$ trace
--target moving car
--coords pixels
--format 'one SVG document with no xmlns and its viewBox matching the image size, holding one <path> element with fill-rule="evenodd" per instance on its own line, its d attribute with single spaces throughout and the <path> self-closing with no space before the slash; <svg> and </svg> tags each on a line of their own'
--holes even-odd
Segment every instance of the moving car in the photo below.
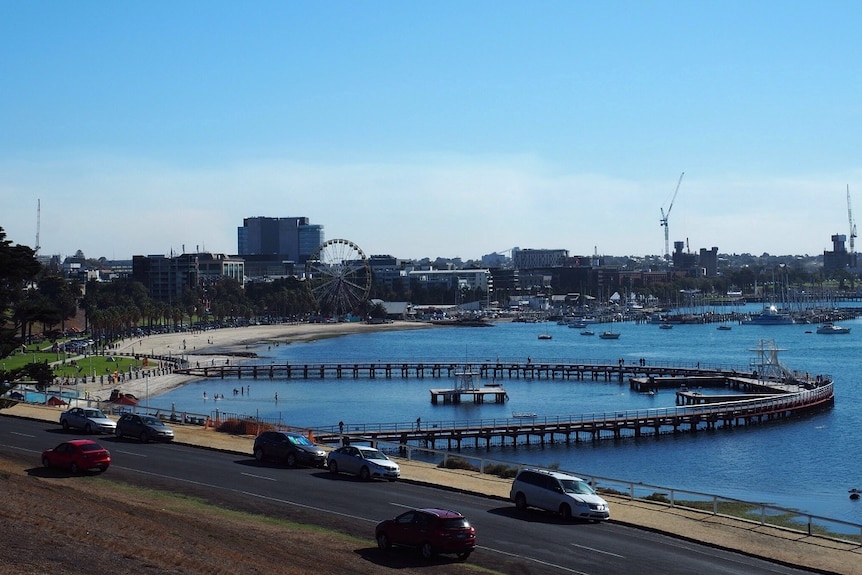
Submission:
<svg viewBox="0 0 862 575">
<path fill-rule="evenodd" d="M 137 438 L 143 443 L 147 443 L 152 440 L 168 442 L 174 440 L 174 431 L 159 418 L 149 415 L 143 415 L 135 413 L 125 413 L 119 419 L 116 424 L 115 435 L 118 437 L 129 436 Z"/>
<path fill-rule="evenodd" d="M 454 553 L 460 559 L 467 559 L 476 546 L 476 535 L 475 530 L 461 513 L 445 509 L 433 508 L 422 508 L 404 512 L 393 519 L 384 520 L 375 527 L 375 538 L 380 549 L 386 551 L 393 545 L 417 548 L 425 559 L 429 559 L 436 553 Z"/>
<path fill-rule="evenodd" d="M 116 422 L 108 417 L 100 410 L 96 408 L 89 408 L 75 407 L 61 413 L 59 421 L 65 431 L 71 428 L 82 430 L 89 434 L 98 433 L 114 433 L 116 428 Z"/>
<path fill-rule="evenodd" d="M 103 472 L 110 466 L 111 460 L 109 451 L 95 441 L 86 439 L 76 439 L 61 443 L 53 449 L 43 451 L 41 460 L 44 467 L 54 467 L 67 469 L 74 473 L 85 470 L 96 469 Z"/>
<path fill-rule="evenodd" d="M 338 448 L 328 453 L 326 461 L 329 471 L 333 473 L 345 472 L 357 475 L 364 480 L 368 480 L 372 478 L 381 478 L 394 481 L 400 477 L 400 468 L 398 464 L 391 460 L 382 452 L 369 446 L 359 445 L 349 445 Z"/>
<path fill-rule="evenodd" d="M 519 510 L 524 510 L 528 507 L 535 507 L 560 514 L 565 519 L 577 518 L 594 521 L 604 521 L 610 517 L 608 503 L 599 496 L 584 479 L 560 472 L 535 469 L 523 469 L 515 478 L 510 490 L 510 498 Z"/>
<path fill-rule="evenodd" d="M 253 455 L 258 461 L 271 460 L 286 463 L 289 467 L 299 464 L 317 467 L 323 467 L 326 463 L 326 452 L 307 437 L 299 433 L 278 431 L 266 431 L 259 434 L 255 439 L 253 447 Z"/>
</svg>

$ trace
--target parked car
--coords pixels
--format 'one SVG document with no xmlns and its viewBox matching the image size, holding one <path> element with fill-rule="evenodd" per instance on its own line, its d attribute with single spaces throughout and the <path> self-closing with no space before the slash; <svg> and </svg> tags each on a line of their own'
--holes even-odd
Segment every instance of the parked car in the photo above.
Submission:
<svg viewBox="0 0 862 575">
<path fill-rule="evenodd" d="M 357 475 L 364 480 L 368 480 L 372 478 L 382 478 L 394 481 L 400 477 L 400 466 L 390 459 L 382 452 L 372 447 L 361 445 L 349 445 L 340 447 L 328 453 L 326 460 L 328 469 L 333 473 L 345 472 Z"/>
<path fill-rule="evenodd" d="M 61 413 L 59 421 L 65 431 L 71 428 L 82 430 L 89 434 L 98 433 L 114 433 L 116 428 L 116 422 L 112 419 L 108 417 L 100 410 L 96 408 L 89 408 L 75 407 Z"/>
<path fill-rule="evenodd" d="M 589 483 L 582 479 L 562 472 L 532 469 L 523 469 L 514 479 L 510 492 L 510 498 L 519 510 L 524 510 L 528 507 L 535 507 L 560 514 L 565 519 L 577 518 L 595 521 L 603 521 L 608 519 L 610 514 L 607 502 L 596 493 Z"/>
<path fill-rule="evenodd" d="M 68 469 L 73 473 L 86 470 L 97 469 L 103 472 L 110 466 L 111 460 L 109 451 L 95 441 L 86 439 L 76 439 L 61 443 L 53 449 L 42 451 L 42 463 L 45 468 L 54 467 Z"/>
<path fill-rule="evenodd" d="M 147 443 L 152 440 L 168 442 L 174 440 L 174 431 L 159 418 L 149 415 L 143 415 L 135 413 L 125 413 L 119 419 L 116 424 L 115 435 L 118 437 L 130 436 L 139 439 L 142 443 Z"/>
<path fill-rule="evenodd" d="M 384 520 L 375 527 L 375 538 L 380 549 L 386 551 L 393 545 L 417 548 L 425 559 L 429 559 L 436 553 L 454 553 L 460 559 L 467 559 L 476 546 L 476 535 L 475 530 L 461 513 L 445 509 L 433 508 L 422 508 L 404 512 L 393 519 Z"/>
<path fill-rule="evenodd" d="M 259 434 L 255 439 L 253 447 L 253 454 L 258 461 L 271 460 L 286 463 L 289 467 L 299 464 L 317 467 L 323 467 L 326 462 L 326 452 L 307 437 L 299 433 L 276 431 L 266 431 Z"/>
</svg>

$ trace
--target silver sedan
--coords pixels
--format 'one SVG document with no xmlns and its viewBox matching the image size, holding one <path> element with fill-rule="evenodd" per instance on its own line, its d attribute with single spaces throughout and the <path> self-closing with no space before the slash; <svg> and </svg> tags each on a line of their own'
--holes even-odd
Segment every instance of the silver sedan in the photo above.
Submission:
<svg viewBox="0 0 862 575">
<path fill-rule="evenodd" d="M 86 408 L 76 407 L 63 412 L 60 416 L 60 423 L 64 430 L 75 429 L 82 430 L 88 434 L 99 433 L 114 433 L 116 428 L 116 422 L 108 417 L 100 410 L 96 408 Z"/>
<path fill-rule="evenodd" d="M 395 481 L 400 475 L 400 466 L 390 459 L 382 452 L 372 447 L 361 445 L 347 445 L 331 451 L 327 456 L 327 466 L 330 472 L 335 473 L 344 472 L 357 475 L 364 480 L 379 478 Z"/>
</svg>

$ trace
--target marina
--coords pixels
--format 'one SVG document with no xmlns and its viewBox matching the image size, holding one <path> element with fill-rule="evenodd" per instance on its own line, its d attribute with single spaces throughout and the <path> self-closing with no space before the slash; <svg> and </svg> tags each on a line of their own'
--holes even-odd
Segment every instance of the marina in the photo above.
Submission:
<svg viewBox="0 0 862 575">
<path fill-rule="evenodd" d="M 535 325 L 503 322 L 479 330 L 450 328 L 351 336 L 288 345 L 255 347 L 258 379 L 209 376 L 151 399 L 151 405 L 203 414 L 232 413 L 309 428 L 337 429 L 336 423 L 343 419 L 346 429 L 357 433 L 368 427 L 409 428 L 421 416 L 422 428 L 450 428 L 472 422 L 519 424 L 588 415 L 610 419 L 621 413 L 634 413 L 657 409 L 676 409 L 678 389 L 669 385 L 653 391 L 633 389 L 630 377 L 647 375 L 642 366 L 691 376 L 697 369 L 751 374 L 751 351 L 761 338 L 770 338 L 787 350 L 781 352 L 782 361 L 801 374 L 831 374 L 835 399 L 833 407 L 745 425 L 720 426 L 676 433 L 671 428 L 661 428 L 659 436 L 622 431 L 619 439 L 603 431 L 595 441 L 585 433 L 567 443 L 559 434 L 543 443 L 536 437 L 487 446 L 482 439 L 480 450 L 494 458 L 645 482 L 718 493 L 745 500 L 773 502 L 855 522 L 862 520 L 862 507 L 848 507 L 847 489 L 858 485 L 862 462 L 846 455 L 857 451 L 856 435 L 862 424 L 862 398 L 854 368 L 859 348 L 855 333 L 837 338 L 817 336 L 810 325 L 734 326 L 732 330 L 716 330 L 716 325 L 679 324 L 667 332 L 649 324 L 619 323 L 613 327 L 624 335 L 616 343 L 585 337 L 565 326 L 544 326 L 555 338 L 537 342 Z M 510 395 L 507 402 L 435 404 L 429 402 L 429 388 L 453 388 L 454 371 L 498 364 L 519 366 L 515 372 L 484 376 L 477 385 L 500 385 Z M 267 378 L 265 369 L 269 364 L 318 365 L 386 364 L 385 357 L 394 365 L 436 364 L 451 357 L 452 373 L 444 371 L 435 380 L 426 366 L 424 379 L 409 369 L 407 378 L 400 378 L 400 367 L 387 379 L 378 369 L 374 379 L 343 370 L 341 380 L 328 370 L 323 378 L 315 377 Z M 583 364 L 607 367 L 584 373 L 584 379 L 561 377 L 550 366 Z M 694 396 L 738 392 L 694 382 L 686 390 Z M 739 311 L 756 313 L 762 306 L 752 303 Z M 536 375 L 524 377 L 528 357 Z M 473 441 L 461 442 L 465 453 L 475 449 Z M 840 323 L 854 328 L 861 320 L 843 319 Z M 620 358 L 627 368 L 622 380 L 618 373 Z M 231 389 L 246 387 L 243 396 L 232 396 Z M 221 393 L 223 400 L 202 399 L 204 391 L 209 398 Z M 514 414 L 536 414 L 535 418 L 514 418 Z M 797 486 L 808 486 L 803 496 Z M 437 439 L 438 448 L 449 444 Z"/>
</svg>

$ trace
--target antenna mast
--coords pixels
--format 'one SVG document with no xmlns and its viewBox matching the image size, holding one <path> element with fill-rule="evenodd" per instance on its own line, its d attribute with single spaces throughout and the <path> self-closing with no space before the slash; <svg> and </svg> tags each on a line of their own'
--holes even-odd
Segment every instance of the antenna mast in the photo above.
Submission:
<svg viewBox="0 0 862 575">
<path fill-rule="evenodd" d="M 853 239 L 857 237 L 855 221 L 853 219 L 851 205 L 851 199 L 849 189 L 849 183 L 847 186 L 847 203 L 848 217 L 850 229 L 849 242 L 849 253 L 855 253 L 855 240 Z"/>
<path fill-rule="evenodd" d="M 34 251 L 34 255 L 38 255 L 40 248 L 40 230 L 41 208 L 41 200 L 37 198 L 37 218 L 36 239 L 36 243 Z"/>
</svg>

